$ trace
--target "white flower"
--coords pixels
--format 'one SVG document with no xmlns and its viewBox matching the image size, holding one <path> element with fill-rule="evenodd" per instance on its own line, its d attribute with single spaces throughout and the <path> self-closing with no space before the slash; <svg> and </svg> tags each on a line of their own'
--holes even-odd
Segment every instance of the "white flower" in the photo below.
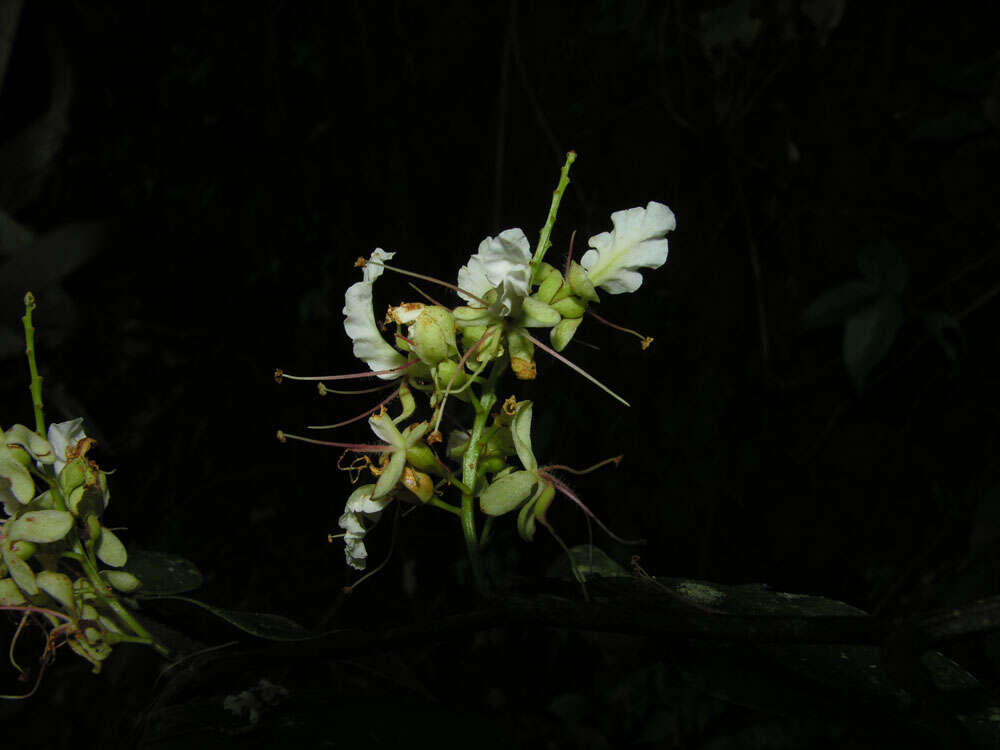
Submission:
<svg viewBox="0 0 1000 750">
<path fill-rule="evenodd" d="M 613 213 L 611 217 L 615 230 L 596 235 L 589 240 L 590 249 L 580 258 L 580 265 L 586 270 L 593 285 L 599 287 L 612 294 L 632 292 L 639 288 L 644 279 L 636 269 L 642 267 L 655 269 L 661 266 L 667 258 L 668 243 L 664 236 L 676 227 L 675 216 L 666 205 L 650 201 L 645 209 L 638 207 Z"/>
<path fill-rule="evenodd" d="M 496 290 L 496 300 L 491 306 L 493 312 L 498 318 L 518 314 L 523 299 L 530 293 L 531 269 L 531 254 L 529 242 L 521 229 L 509 229 L 502 232 L 496 237 L 488 237 L 481 242 L 477 253 L 471 257 L 467 265 L 461 267 L 458 276 L 459 295 L 465 300 L 474 304 L 479 304 L 471 295 L 485 299 L 491 291 Z"/>
<path fill-rule="evenodd" d="M 80 441 L 85 439 L 86 435 L 82 427 L 83 418 L 77 418 L 66 422 L 50 424 L 47 434 L 48 441 L 52 446 L 54 457 L 54 469 L 57 476 L 68 461 L 76 457 L 77 446 Z"/>
<path fill-rule="evenodd" d="M 393 498 L 389 494 L 377 500 L 372 498 L 376 485 L 369 484 L 358 488 L 352 493 L 347 502 L 345 511 L 340 518 L 338 524 L 344 530 L 345 552 L 347 563 L 355 569 L 364 570 L 366 566 L 367 552 L 363 539 L 366 533 L 379 519 L 383 510 Z"/>
<path fill-rule="evenodd" d="M 372 293 L 373 283 L 384 271 L 382 261 L 391 259 L 395 254 L 376 248 L 363 268 L 364 280 L 353 284 L 346 292 L 343 312 L 345 316 L 344 329 L 353 342 L 353 354 L 366 363 L 371 370 L 378 372 L 397 368 L 407 362 L 406 357 L 384 340 L 375 322 Z M 392 380 L 401 376 L 401 371 L 380 373 L 378 377 L 384 380 Z"/>
<path fill-rule="evenodd" d="M 410 425 L 400 432 L 386 411 L 383 411 L 369 418 L 369 424 L 377 437 L 392 447 L 389 461 L 383 466 L 372 497 L 380 499 L 389 494 L 402 477 L 407 460 L 407 451 L 418 444 L 429 429 L 429 425 L 426 421 Z"/>
</svg>

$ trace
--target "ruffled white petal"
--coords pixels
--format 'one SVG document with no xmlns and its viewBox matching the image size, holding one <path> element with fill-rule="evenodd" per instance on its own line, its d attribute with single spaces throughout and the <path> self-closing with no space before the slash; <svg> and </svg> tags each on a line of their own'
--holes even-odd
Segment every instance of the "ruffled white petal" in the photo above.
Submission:
<svg viewBox="0 0 1000 750">
<path fill-rule="evenodd" d="M 66 422 L 50 424 L 47 433 L 48 441 L 53 448 L 54 460 L 54 470 L 58 476 L 67 461 L 67 449 L 75 449 L 80 440 L 87 438 L 82 426 L 83 418 L 77 418 Z"/>
<path fill-rule="evenodd" d="M 530 262 L 531 256 L 530 245 L 522 230 L 514 228 L 502 231 L 496 238 L 488 237 L 481 242 L 477 252 L 459 272 L 458 287 L 481 298 L 494 288 L 498 296 L 494 307 L 497 314 L 504 317 L 518 311 L 522 300 L 529 294 L 531 274 Z M 462 298 L 474 304 L 479 302 L 468 294 L 458 292 Z"/>
<path fill-rule="evenodd" d="M 344 530 L 345 552 L 347 563 L 355 569 L 364 570 L 366 566 L 367 552 L 363 539 L 368 530 L 376 524 L 384 508 L 392 499 L 387 497 L 376 500 L 372 498 L 374 485 L 369 484 L 356 489 L 348 499 L 344 513 L 340 518 L 338 524 Z"/>
<path fill-rule="evenodd" d="M 587 272 L 592 283 L 610 293 L 615 294 L 635 291 L 641 285 L 643 278 L 637 268 L 657 268 L 665 262 L 668 252 L 668 244 L 665 235 L 676 227 L 675 215 L 666 205 L 650 201 L 645 209 L 638 207 L 613 213 L 611 217 L 615 230 L 597 235 L 589 239 L 590 249 L 580 258 L 580 264 Z"/>
<path fill-rule="evenodd" d="M 384 268 L 379 261 L 391 259 L 395 253 L 388 253 L 380 249 L 376 249 L 364 267 L 364 281 L 353 284 L 346 292 L 343 312 L 345 316 L 344 329 L 353 342 L 353 353 L 374 371 L 390 370 L 406 363 L 406 357 L 384 340 L 375 322 L 372 291 L 373 283 L 383 272 Z M 402 376 L 402 371 L 382 373 L 378 377 L 385 380 L 392 380 Z"/>
</svg>

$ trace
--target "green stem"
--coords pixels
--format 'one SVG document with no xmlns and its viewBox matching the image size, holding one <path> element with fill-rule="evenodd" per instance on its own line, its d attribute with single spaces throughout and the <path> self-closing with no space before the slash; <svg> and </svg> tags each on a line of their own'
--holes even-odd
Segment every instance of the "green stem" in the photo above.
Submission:
<svg viewBox="0 0 1000 750">
<path fill-rule="evenodd" d="M 477 484 L 479 460 L 483 450 L 483 433 L 492 409 L 497 400 L 494 390 L 496 380 L 502 367 L 503 359 L 493 367 L 484 387 L 484 391 L 475 405 L 476 413 L 467 448 L 462 460 L 463 475 L 462 480 L 466 487 L 474 490 Z M 461 520 L 470 562 L 477 585 L 481 593 L 486 593 L 486 583 L 479 553 L 479 542 L 476 530 L 475 513 L 475 495 L 471 492 L 463 492 L 461 506 Z"/>
<path fill-rule="evenodd" d="M 550 236 L 553 228 L 560 203 L 564 192 L 569 183 L 569 171 L 577 156 L 573 150 L 567 153 L 566 160 L 561 170 L 561 176 L 553 195 L 548 215 L 545 223 L 541 230 L 537 247 L 532 262 L 532 284 L 536 283 L 541 264 L 547 251 L 551 245 Z"/>
<path fill-rule="evenodd" d="M 155 639 L 118 600 L 113 594 L 109 596 L 106 592 L 107 584 L 101 579 L 97 568 L 88 559 L 82 559 L 81 564 L 94 589 L 97 598 L 117 616 L 120 621 L 128 627 L 144 642 L 148 643 L 160 654 L 165 657 L 169 656 L 169 650 Z"/>
<path fill-rule="evenodd" d="M 34 341 L 34 329 L 32 321 L 32 312 L 36 306 L 34 295 L 29 291 L 24 295 L 25 313 L 22 319 L 25 335 L 26 351 L 31 379 L 30 388 L 34 410 L 37 434 L 41 437 L 45 437 L 45 427 L 41 389 L 42 379 L 38 373 L 35 356 Z"/>
<path fill-rule="evenodd" d="M 461 516 L 461 509 L 451 504 L 434 497 L 430 500 L 428 504 L 440 509 L 447 511 L 456 515 Z"/>
</svg>

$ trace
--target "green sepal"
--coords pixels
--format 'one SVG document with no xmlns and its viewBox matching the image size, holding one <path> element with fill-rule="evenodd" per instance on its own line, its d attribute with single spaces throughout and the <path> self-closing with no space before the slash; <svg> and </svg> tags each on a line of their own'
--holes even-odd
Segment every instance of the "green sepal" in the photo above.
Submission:
<svg viewBox="0 0 1000 750">
<path fill-rule="evenodd" d="M 484 490 L 480 497 L 480 509 L 489 516 L 500 516 L 515 509 L 531 497 L 534 493 L 538 483 L 538 479 L 535 473 L 530 471 L 516 471 L 499 477 Z"/>
<path fill-rule="evenodd" d="M 568 277 L 569 285 L 573 292 L 575 294 L 587 302 L 601 302 L 594 286 L 586 272 L 576 261 L 571 261 Z"/>
<path fill-rule="evenodd" d="M 20 540 L 37 543 L 50 543 L 63 539 L 73 526 L 74 522 L 73 515 L 67 511 L 57 510 L 35 510 L 25 512 L 5 524 L 4 532 L 9 541 Z"/>
<path fill-rule="evenodd" d="M 444 360 L 437 366 L 435 374 L 436 382 L 441 391 L 448 386 L 450 381 L 452 391 L 459 389 L 464 385 L 468 378 L 467 374 L 463 371 L 458 369 L 457 361 L 449 360 Z M 454 375 L 454 381 L 451 380 Z"/>
<path fill-rule="evenodd" d="M 562 317 L 554 308 L 547 304 L 531 297 L 526 297 L 523 301 L 523 309 L 525 316 L 522 323 L 526 327 L 552 327 L 559 323 Z"/>
<path fill-rule="evenodd" d="M 564 319 L 557 325 L 552 328 L 550 332 L 550 341 L 557 352 L 561 352 L 570 342 L 583 319 L 582 318 L 568 318 Z"/>
<path fill-rule="evenodd" d="M 416 403 L 411 390 L 407 385 L 405 379 L 401 383 L 398 394 L 402 410 L 399 416 L 392 420 L 395 425 L 412 415 L 416 408 Z"/>
<path fill-rule="evenodd" d="M 576 297 L 570 296 L 552 304 L 553 309 L 560 313 L 565 319 L 574 319 L 581 318 L 586 310 L 586 304 Z"/>
<path fill-rule="evenodd" d="M 481 326 L 485 328 L 490 322 L 492 318 L 488 308 L 479 307 L 459 306 L 454 309 L 452 313 L 456 326 L 460 329 L 464 329 L 471 326 L 474 327 Z"/>
<path fill-rule="evenodd" d="M 462 329 L 462 346 L 466 351 L 476 344 L 485 333 L 487 329 L 487 325 L 477 325 L 467 327 Z"/>
<path fill-rule="evenodd" d="M 537 291 L 533 296 L 543 303 L 550 304 L 558 290 L 563 286 L 564 280 L 561 274 L 553 267 L 547 264 L 543 263 L 541 267 L 550 269 L 543 279 Z"/>
</svg>

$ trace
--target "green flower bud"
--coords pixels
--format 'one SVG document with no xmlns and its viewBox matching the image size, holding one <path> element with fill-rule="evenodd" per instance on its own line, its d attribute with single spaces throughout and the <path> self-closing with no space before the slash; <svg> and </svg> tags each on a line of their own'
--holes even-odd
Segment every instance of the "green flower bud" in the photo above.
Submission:
<svg viewBox="0 0 1000 750">
<path fill-rule="evenodd" d="M 462 387 L 467 380 L 467 376 L 465 372 L 458 369 L 458 363 L 449 359 L 441 362 L 438 366 L 436 371 L 437 375 L 437 383 L 441 389 L 447 386 L 451 382 L 451 389 L 456 390 Z"/>
<path fill-rule="evenodd" d="M 75 601 L 72 581 L 66 574 L 45 570 L 37 574 L 36 581 L 39 588 L 61 604 L 70 614 L 75 611 Z"/>
<path fill-rule="evenodd" d="M 538 483 L 538 478 L 534 472 L 526 471 L 516 471 L 500 477 L 487 487 L 480 496 L 480 509 L 489 516 L 499 516 L 514 510 L 533 495 Z"/>
<path fill-rule="evenodd" d="M 3 440 L 10 448 L 17 447 L 15 453 L 24 466 L 28 466 L 33 459 L 45 464 L 52 464 L 55 459 L 52 447 L 48 441 L 22 424 L 15 424 L 3 434 Z"/>
<path fill-rule="evenodd" d="M 496 473 L 502 470 L 506 466 L 505 459 L 501 456 L 492 456 L 481 459 L 479 466 L 482 471 L 488 473 Z"/>
<path fill-rule="evenodd" d="M 582 318 L 567 318 L 562 320 L 559 324 L 553 327 L 550 332 L 550 340 L 553 346 L 556 351 L 562 351 L 568 344 L 582 321 Z"/>
<path fill-rule="evenodd" d="M 127 552 L 123 544 L 114 533 L 103 527 L 100 530 L 100 536 L 97 543 L 96 554 L 99 559 L 107 565 L 111 567 L 121 567 L 125 565 L 127 561 Z"/>
<path fill-rule="evenodd" d="M 586 310 L 586 304 L 576 297 L 570 296 L 553 303 L 552 307 L 560 313 L 565 318 L 572 319 L 581 318 Z"/>
<path fill-rule="evenodd" d="M 0 444 L 0 500 L 5 506 L 9 514 L 13 515 L 20 505 L 27 504 L 34 496 L 35 490 L 34 483 L 30 474 L 18 457 L 18 452 L 10 448 L 5 444 Z"/>
<path fill-rule="evenodd" d="M 426 306 L 409 329 L 409 337 L 415 342 L 414 351 L 421 361 L 431 366 L 435 365 L 457 353 L 455 330 L 455 320 L 450 311 L 440 306 Z"/>
<path fill-rule="evenodd" d="M 26 603 L 26 600 L 14 580 L 10 578 L 2 578 L 0 581 L 0 606 L 18 606 Z"/>
<path fill-rule="evenodd" d="M 39 590 L 35 579 L 35 575 L 30 566 L 14 551 L 12 542 L 8 538 L 0 547 L 0 553 L 10 575 L 21 591 L 30 596 L 37 595 Z M 16 545 L 20 545 L 24 542 L 15 542 Z"/>
<path fill-rule="evenodd" d="M 507 339 L 511 365 L 512 369 L 517 377 L 522 380 L 531 380 L 536 377 L 537 369 L 533 359 L 534 345 L 521 331 L 516 330 L 508 334 Z"/>
<path fill-rule="evenodd" d="M 49 543 L 57 541 L 65 537 L 74 524 L 74 518 L 69 512 L 58 510 L 38 510 L 25 512 L 5 524 L 5 532 L 8 540 L 22 540 L 39 543 Z"/>
<path fill-rule="evenodd" d="M 100 575 L 115 589 L 123 593 L 131 593 L 137 590 L 141 585 L 141 581 L 134 575 L 126 571 L 114 570 L 103 570 Z"/>
<path fill-rule="evenodd" d="M 434 483 L 428 475 L 422 472 L 416 470 L 409 466 L 405 466 L 400 482 L 423 503 L 427 502 L 434 496 Z"/>
<path fill-rule="evenodd" d="M 441 476 L 446 476 L 447 473 L 439 462 L 435 457 L 433 450 L 425 443 L 418 443 L 406 450 L 406 460 L 409 465 L 423 472 L 432 473 Z"/>
</svg>

